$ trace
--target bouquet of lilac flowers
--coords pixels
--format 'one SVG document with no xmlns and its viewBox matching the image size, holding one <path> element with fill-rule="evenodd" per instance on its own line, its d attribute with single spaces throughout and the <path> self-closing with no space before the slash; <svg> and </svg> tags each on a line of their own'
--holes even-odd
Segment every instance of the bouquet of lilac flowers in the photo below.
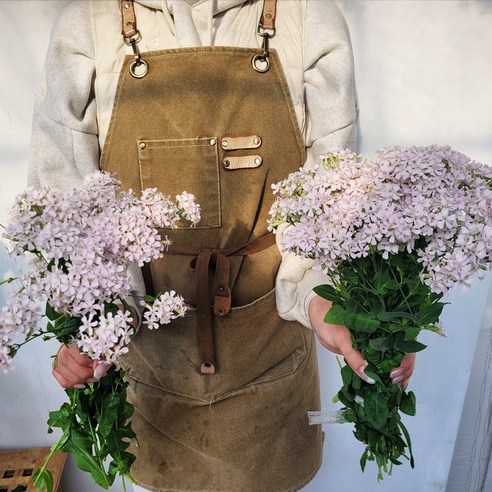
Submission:
<svg viewBox="0 0 492 492">
<path fill-rule="evenodd" d="M 160 235 L 159 228 L 174 227 L 182 218 L 194 224 L 200 220 L 200 209 L 190 194 L 179 195 L 174 202 L 154 189 L 145 189 L 138 198 L 132 191 L 122 191 L 119 181 L 107 174 L 98 171 L 86 177 L 82 187 L 67 195 L 56 189 L 28 189 L 17 198 L 3 236 L 9 241 L 12 256 L 30 256 L 27 272 L 15 279 L 8 279 L 1 283 L 16 282 L 19 287 L 0 310 L 0 367 L 6 372 L 20 347 L 34 338 L 55 339 L 64 344 L 76 344 L 80 351 L 94 360 L 116 363 L 119 357 L 128 351 L 128 345 L 135 330 L 132 323 L 135 312 L 130 305 L 134 299 L 128 272 L 132 263 L 140 266 L 162 256 L 169 239 Z M 67 389 L 69 400 L 58 411 L 50 412 L 48 428 L 59 427 L 63 432 L 62 437 L 53 446 L 44 466 L 34 474 L 34 483 L 41 490 L 53 491 L 53 480 L 45 465 L 57 450 L 72 452 L 79 468 L 90 473 L 97 484 L 107 490 L 118 474 L 131 480 L 130 469 L 135 457 L 126 450 L 130 441 L 136 437 L 128 421 L 134 408 L 126 399 L 125 371 L 112 366 L 106 377 L 81 389 Z M 182 298 L 173 291 L 154 297 L 147 296 L 136 301 L 143 311 L 143 322 L 153 330 L 186 312 L 186 307 Z M 45 305 L 44 314 L 39 304 Z"/>
<path fill-rule="evenodd" d="M 361 458 L 362 471 L 368 460 L 377 462 L 379 480 L 405 457 L 414 465 L 409 434 L 401 420 L 399 412 L 415 415 L 415 394 L 391 383 L 390 373 L 401 361 L 405 354 L 422 350 L 426 346 L 416 340 L 422 329 L 442 334 L 438 321 L 443 307 L 442 296 L 457 284 L 469 286 L 475 273 L 480 279 L 492 263 L 492 168 L 475 162 L 448 147 L 430 146 L 426 147 L 393 147 L 380 150 L 373 161 L 364 160 L 346 150 L 339 150 L 329 154 L 313 169 L 301 169 L 273 187 L 277 198 L 271 210 L 270 226 L 273 230 L 282 223 L 290 224 L 282 239 L 283 248 L 305 258 L 309 258 L 328 275 L 328 284 L 316 287 L 314 292 L 334 303 L 325 318 L 326 323 L 346 325 L 351 334 L 354 348 L 360 350 L 368 365 L 364 372 L 376 382 L 373 386 L 363 381 L 346 366 L 341 368 L 343 385 L 334 400 L 345 405 L 338 415 L 343 421 L 355 423 L 354 436 L 366 445 Z M 311 423 L 320 423 L 325 419 L 322 411 L 310 414 Z"/>
</svg>

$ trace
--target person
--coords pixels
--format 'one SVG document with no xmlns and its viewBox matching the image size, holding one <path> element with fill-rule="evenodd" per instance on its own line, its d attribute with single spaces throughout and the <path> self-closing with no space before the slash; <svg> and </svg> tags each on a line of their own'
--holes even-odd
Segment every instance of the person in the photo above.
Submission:
<svg viewBox="0 0 492 492">
<path fill-rule="evenodd" d="M 140 445 L 131 449 L 138 457 L 131 472 L 144 490 L 231 491 L 297 491 L 312 479 L 321 464 L 322 433 L 319 426 L 308 426 L 306 413 L 320 408 L 315 333 L 323 346 L 343 356 L 356 373 L 367 382 L 362 355 L 353 349 L 347 328 L 326 324 L 323 319 L 331 304 L 313 293 L 312 288 L 327 281 L 325 275 L 310 268 L 312 263 L 281 251 L 282 226 L 275 239 L 267 230 L 268 211 L 273 201 L 271 186 L 302 166 L 312 166 L 323 152 L 338 147 L 356 148 L 356 112 L 353 61 L 349 35 L 343 16 L 331 1 L 281 0 L 97 0 L 73 2 L 62 12 L 54 28 L 34 117 L 30 183 L 36 186 L 47 184 L 66 190 L 76 187 L 86 173 L 100 169 L 116 174 L 125 187 L 140 190 L 151 186 L 171 195 L 185 191 L 193 193 L 202 208 L 202 220 L 195 229 L 179 228 L 169 232 L 173 244 L 165 256 L 142 273 L 136 269 L 131 273 L 136 295 L 173 289 L 184 296 L 191 307 L 186 316 L 157 331 L 139 329 L 122 364 L 129 368 L 129 396 L 136 410 L 132 420 Z M 64 388 L 79 387 L 104 375 L 105 363 L 89 360 L 73 346 L 61 347 L 53 375 Z M 395 381 L 406 385 L 413 369 L 413 357 L 407 357 L 393 375 Z"/>
</svg>

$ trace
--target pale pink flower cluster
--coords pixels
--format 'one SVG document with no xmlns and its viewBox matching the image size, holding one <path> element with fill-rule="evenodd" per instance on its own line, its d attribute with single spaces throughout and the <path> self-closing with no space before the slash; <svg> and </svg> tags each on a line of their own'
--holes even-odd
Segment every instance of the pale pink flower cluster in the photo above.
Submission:
<svg viewBox="0 0 492 492">
<path fill-rule="evenodd" d="M 12 255 L 32 254 L 28 274 L 19 277 L 21 288 L 0 311 L 0 368 L 10 365 L 8 354 L 15 352 L 13 339 L 18 335 L 30 336 L 38 328 L 41 317 L 35 301 L 47 301 L 55 311 L 83 319 L 77 343 L 82 350 L 95 358 L 103 356 L 110 361 L 111 345 L 116 353 L 122 353 L 131 335 L 131 329 L 128 325 L 128 314 L 105 314 L 106 305 L 131 296 L 131 288 L 127 272 L 130 263 L 143 264 L 161 257 L 169 239 L 160 235 L 158 228 L 175 227 L 177 220 L 189 218 L 194 225 L 200 216 L 200 209 L 191 194 L 186 194 L 175 202 L 153 189 L 146 189 L 139 198 L 131 191 L 122 191 L 119 182 L 109 174 L 97 172 L 86 177 L 82 187 L 68 194 L 47 187 L 40 190 L 29 188 L 17 197 L 3 236 L 11 243 Z M 170 305 L 174 306 L 174 300 L 169 298 Z"/>
<path fill-rule="evenodd" d="M 86 354 L 94 360 L 105 360 L 109 362 L 116 361 L 118 357 L 128 352 L 128 346 L 135 331 L 131 325 L 132 317 L 128 311 L 118 311 L 115 315 L 111 312 L 97 316 L 94 312 L 82 317 L 82 323 L 79 329 L 78 337 L 73 340 L 82 352 Z"/>
<path fill-rule="evenodd" d="M 176 196 L 176 200 L 178 209 L 180 213 L 181 217 L 195 225 L 200 221 L 201 217 L 201 209 L 199 205 L 195 202 L 195 197 L 191 194 L 187 192 L 184 192 Z"/>
<path fill-rule="evenodd" d="M 0 307 L 0 367 L 5 372 L 12 364 L 12 358 L 17 350 L 16 343 L 29 336 L 36 331 L 42 316 L 41 310 L 30 292 L 22 289 L 15 297 L 11 297 L 4 306 Z"/>
<path fill-rule="evenodd" d="M 145 325 L 150 329 L 156 329 L 163 324 L 167 324 L 172 320 L 184 315 L 186 311 L 186 306 L 183 298 L 172 291 L 163 294 L 151 304 L 148 303 L 143 300 L 140 301 L 140 305 L 145 308 L 143 316 Z"/>
<path fill-rule="evenodd" d="M 270 229 L 284 222 L 295 224 L 284 233 L 283 244 L 284 248 L 306 258 L 312 258 L 327 272 L 334 272 L 340 262 L 367 255 L 377 250 L 384 258 L 401 251 L 416 251 L 423 268 L 421 278 L 434 292 L 445 293 L 456 284 L 470 285 L 472 275 L 483 276 L 492 261 L 492 168 L 474 161 L 447 146 L 432 146 L 423 147 L 390 147 L 381 149 L 373 161 L 365 160 L 347 150 L 337 150 L 323 158 L 322 163 L 309 170 L 301 169 L 273 187 L 277 198 L 271 210 Z"/>
</svg>

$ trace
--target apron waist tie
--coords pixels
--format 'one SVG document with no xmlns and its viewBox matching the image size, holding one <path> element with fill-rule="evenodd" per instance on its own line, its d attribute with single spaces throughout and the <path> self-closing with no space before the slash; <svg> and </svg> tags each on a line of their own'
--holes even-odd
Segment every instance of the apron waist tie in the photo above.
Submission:
<svg viewBox="0 0 492 492">
<path fill-rule="evenodd" d="M 228 256 L 245 256 L 257 253 L 275 244 L 275 235 L 271 232 L 240 247 L 220 249 L 208 248 L 201 248 L 189 246 L 172 244 L 165 252 L 166 255 L 177 255 L 194 256 L 191 265 L 195 272 L 195 289 L 198 320 L 198 342 L 201 361 L 200 370 L 202 374 L 214 374 L 216 370 L 216 363 L 212 325 L 212 315 L 210 307 L 209 274 L 209 266 L 213 267 L 214 281 L 214 299 L 213 310 L 215 315 L 221 316 L 227 314 L 231 307 L 231 291 L 229 283 L 230 264 Z"/>
</svg>

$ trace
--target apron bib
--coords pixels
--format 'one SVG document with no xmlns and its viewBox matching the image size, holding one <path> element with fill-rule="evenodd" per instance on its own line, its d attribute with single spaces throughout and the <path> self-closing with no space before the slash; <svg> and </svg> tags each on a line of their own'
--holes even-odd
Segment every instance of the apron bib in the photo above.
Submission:
<svg viewBox="0 0 492 492">
<path fill-rule="evenodd" d="M 164 231 L 174 243 L 169 255 L 151 264 L 150 273 L 153 292 L 176 290 L 192 307 L 184 317 L 153 331 L 142 327 L 121 364 L 129 368 L 129 397 L 136 409 L 132 422 L 140 443 L 130 449 L 137 457 L 132 474 L 142 486 L 155 491 L 277 491 L 298 490 L 314 476 L 321 462 L 321 432 L 318 426 L 308 426 L 307 411 L 320 407 L 315 345 L 312 331 L 295 322 L 283 321 L 276 311 L 274 285 L 281 257 L 266 228 L 268 212 L 273 202 L 271 186 L 304 164 L 304 148 L 284 74 L 275 51 L 269 53 L 270 69 L 261 74 L 252 67 L 252 56 L 262 56 L 262 50 L 228 47 L 197 47 L 142 53 L 149 72 L 142 78 L 136 78 L 129 72 L 135 57 L 128 56 L 122 65 L 112 116 L 101 160 L 101 169 L 116 174 L 126 188 L 137 190 L 152 187 L 170 196 L 186 191 L 194 194 L 202 209 L 202 221 L 195 227 Z"/>
</svg>

